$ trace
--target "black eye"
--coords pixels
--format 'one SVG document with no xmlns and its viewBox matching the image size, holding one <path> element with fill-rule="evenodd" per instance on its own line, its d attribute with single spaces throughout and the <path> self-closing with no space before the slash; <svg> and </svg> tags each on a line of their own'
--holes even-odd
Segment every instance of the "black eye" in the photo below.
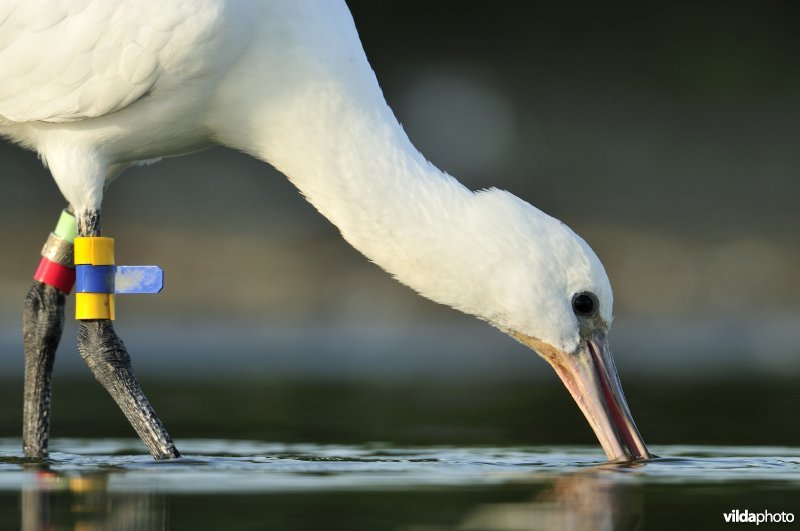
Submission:
<svg viewBox="0 0 800 531">
<path fill-rule="evenodd" d="M 597 304 L 596 303 L 596 296 L 590 293 L 579 293 L 574 296 L 572 302 L 573 309 L 577 316 L 592 316 L 596 311 Z"/>
</svg>

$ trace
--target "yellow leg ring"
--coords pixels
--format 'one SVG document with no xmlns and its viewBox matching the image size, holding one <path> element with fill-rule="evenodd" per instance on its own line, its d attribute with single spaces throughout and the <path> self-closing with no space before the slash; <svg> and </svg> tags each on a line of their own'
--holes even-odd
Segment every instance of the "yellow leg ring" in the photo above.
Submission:
<svg viewBox="0 0 800 531">
<path fill-rule="evenodd" d="M 76 237 L 74 243 L 74 261 L 75 265 L 115 265 L 114 256 L 114 242 L 113 238 L 103 237 Z"/>
<path fill-rule="evenodd" d="M 89 319 L 106 319 L 115 320 L 115 295 L 104 293 L 76 293 L 76 319 L 80 320 Z"/>
</svg>

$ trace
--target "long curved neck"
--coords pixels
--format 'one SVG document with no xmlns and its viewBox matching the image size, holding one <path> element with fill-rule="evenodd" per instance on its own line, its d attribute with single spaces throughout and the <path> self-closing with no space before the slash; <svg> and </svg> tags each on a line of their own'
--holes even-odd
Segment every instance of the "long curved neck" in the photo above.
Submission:
<svg viewBox="0 0 800 531">
<path fill-rule="evenodd" d="M 350 244 L 393 276 L 425 297 L 488 321 L 501 328 L 533 332 L 527 323 L 513 323 L 513 315 L 520 314 L 520 297 L 515 293 L 531 281 L 529 274 L 514 265 L 530 261 L 535 229 L 561 225 L 507 192 L 496 190 L 474 193 L 427 161 L 414 147 L 386 103 L 361 46 L 351 18 L 342 2 L 340 12 L 319 16 L 314 3 L 291 2 L 292 18 L 301 10 L 304 20 L 288 30 L 284 18 L 279 28 L 263 28 L 244 56 L 233 67 L 215 94 L 215 103 L 209 114 L 216 140 L 265 160 L 284 173 L 325 217 L 335 224 Z"/>
<path fill-rule="evenodd" d="M 395 263 L 396 259 L 424 260 L 436 246 L 442 245 L 448 229 L 460 225 L 472 193 L 457 181 L 428 162 L 411 143 L 379 93 L 363 99 L 347 91 L 349 87 L 334 83 L 317 86 L 280 111 L 285 122 L 273 130 L 279 136 L 271 138 L 260 154 L 289 178 L 315 207 L 339 228 L 345 239 L 369 258 L 392 273 L 402 276 L 402 268 L 409 264 Z"/>
<path fill-rule="evenodd" d="M 339 228 L 344 238 L 367 257 L 411 287 L 437 301 L 453 305 L 453 301 L 441 299 L 425 282 L 439 282 L 451 264 L 441 249 L 456 244 L 454 234 L 461 232 L 469 216 L 466 211 L 474 193 L 429 163 L 411 143 L 385 101 L 350 20 L 334 32 L 308 31 L 282 43 L 278 52 L 271 56 L 272 42 L 253 47 L 259 55 L 242 61 L 246 66 L 259 65 L 258 69 L 242 68 L 231 73 L 230 89 L 223 85 L 221 98 L 233 102 L 218 113 L 226 118 L 217 128 L 220 142 L 253 154 L 280 169 L 318 210 Z M 257 94 L 251 105 L 241 105 L 241 93 Z"/>
</svg>

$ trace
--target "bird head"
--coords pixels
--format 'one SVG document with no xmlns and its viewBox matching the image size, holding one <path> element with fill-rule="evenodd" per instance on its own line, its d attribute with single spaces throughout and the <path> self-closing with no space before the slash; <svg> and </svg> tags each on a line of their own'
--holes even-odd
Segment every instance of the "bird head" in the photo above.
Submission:
<svg viewBox="0 0 800 531">
<path fill-rule="evenodd" d="M 606 337 L 612 320 L 613 295 L 608 277 L 599 259 L 586 242 L 561 222 L 505 191 L 492 189 L 473 194 L 467 209 L 468 235 L 458 244 L 460 259 L 468 262 L 456 270 L 451 269 L 449 278 L 455 279 L 452 291 L 446 282 L 438 284 L 444 302 L 487 321 L 535 351 L 553 367 L 585 415 L 610 460 L 633 460 L 651 457 L 635 425 L 625 399 Z"/>
</svg>

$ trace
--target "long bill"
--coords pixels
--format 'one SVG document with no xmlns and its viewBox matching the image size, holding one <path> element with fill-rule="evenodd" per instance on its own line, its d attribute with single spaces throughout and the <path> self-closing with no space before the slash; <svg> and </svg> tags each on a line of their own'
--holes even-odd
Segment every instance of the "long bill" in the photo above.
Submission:
<svg viewBox="0 0 800 531">
<path fill-rule="evenodd" d="M 544 348 L 539 341 L 529 338 L 517 338 L 535 350 L 551 364 L 575 400 L 594 431 L 609 461 L 630 461 L 653 458 L 653 454 L 648 451 L 630 413 L 608 343 L 604 332 L 597 332 L 581 343 L 580 347 L 575 353 L 567 353 L 551 348 Z"/>
</svg>

